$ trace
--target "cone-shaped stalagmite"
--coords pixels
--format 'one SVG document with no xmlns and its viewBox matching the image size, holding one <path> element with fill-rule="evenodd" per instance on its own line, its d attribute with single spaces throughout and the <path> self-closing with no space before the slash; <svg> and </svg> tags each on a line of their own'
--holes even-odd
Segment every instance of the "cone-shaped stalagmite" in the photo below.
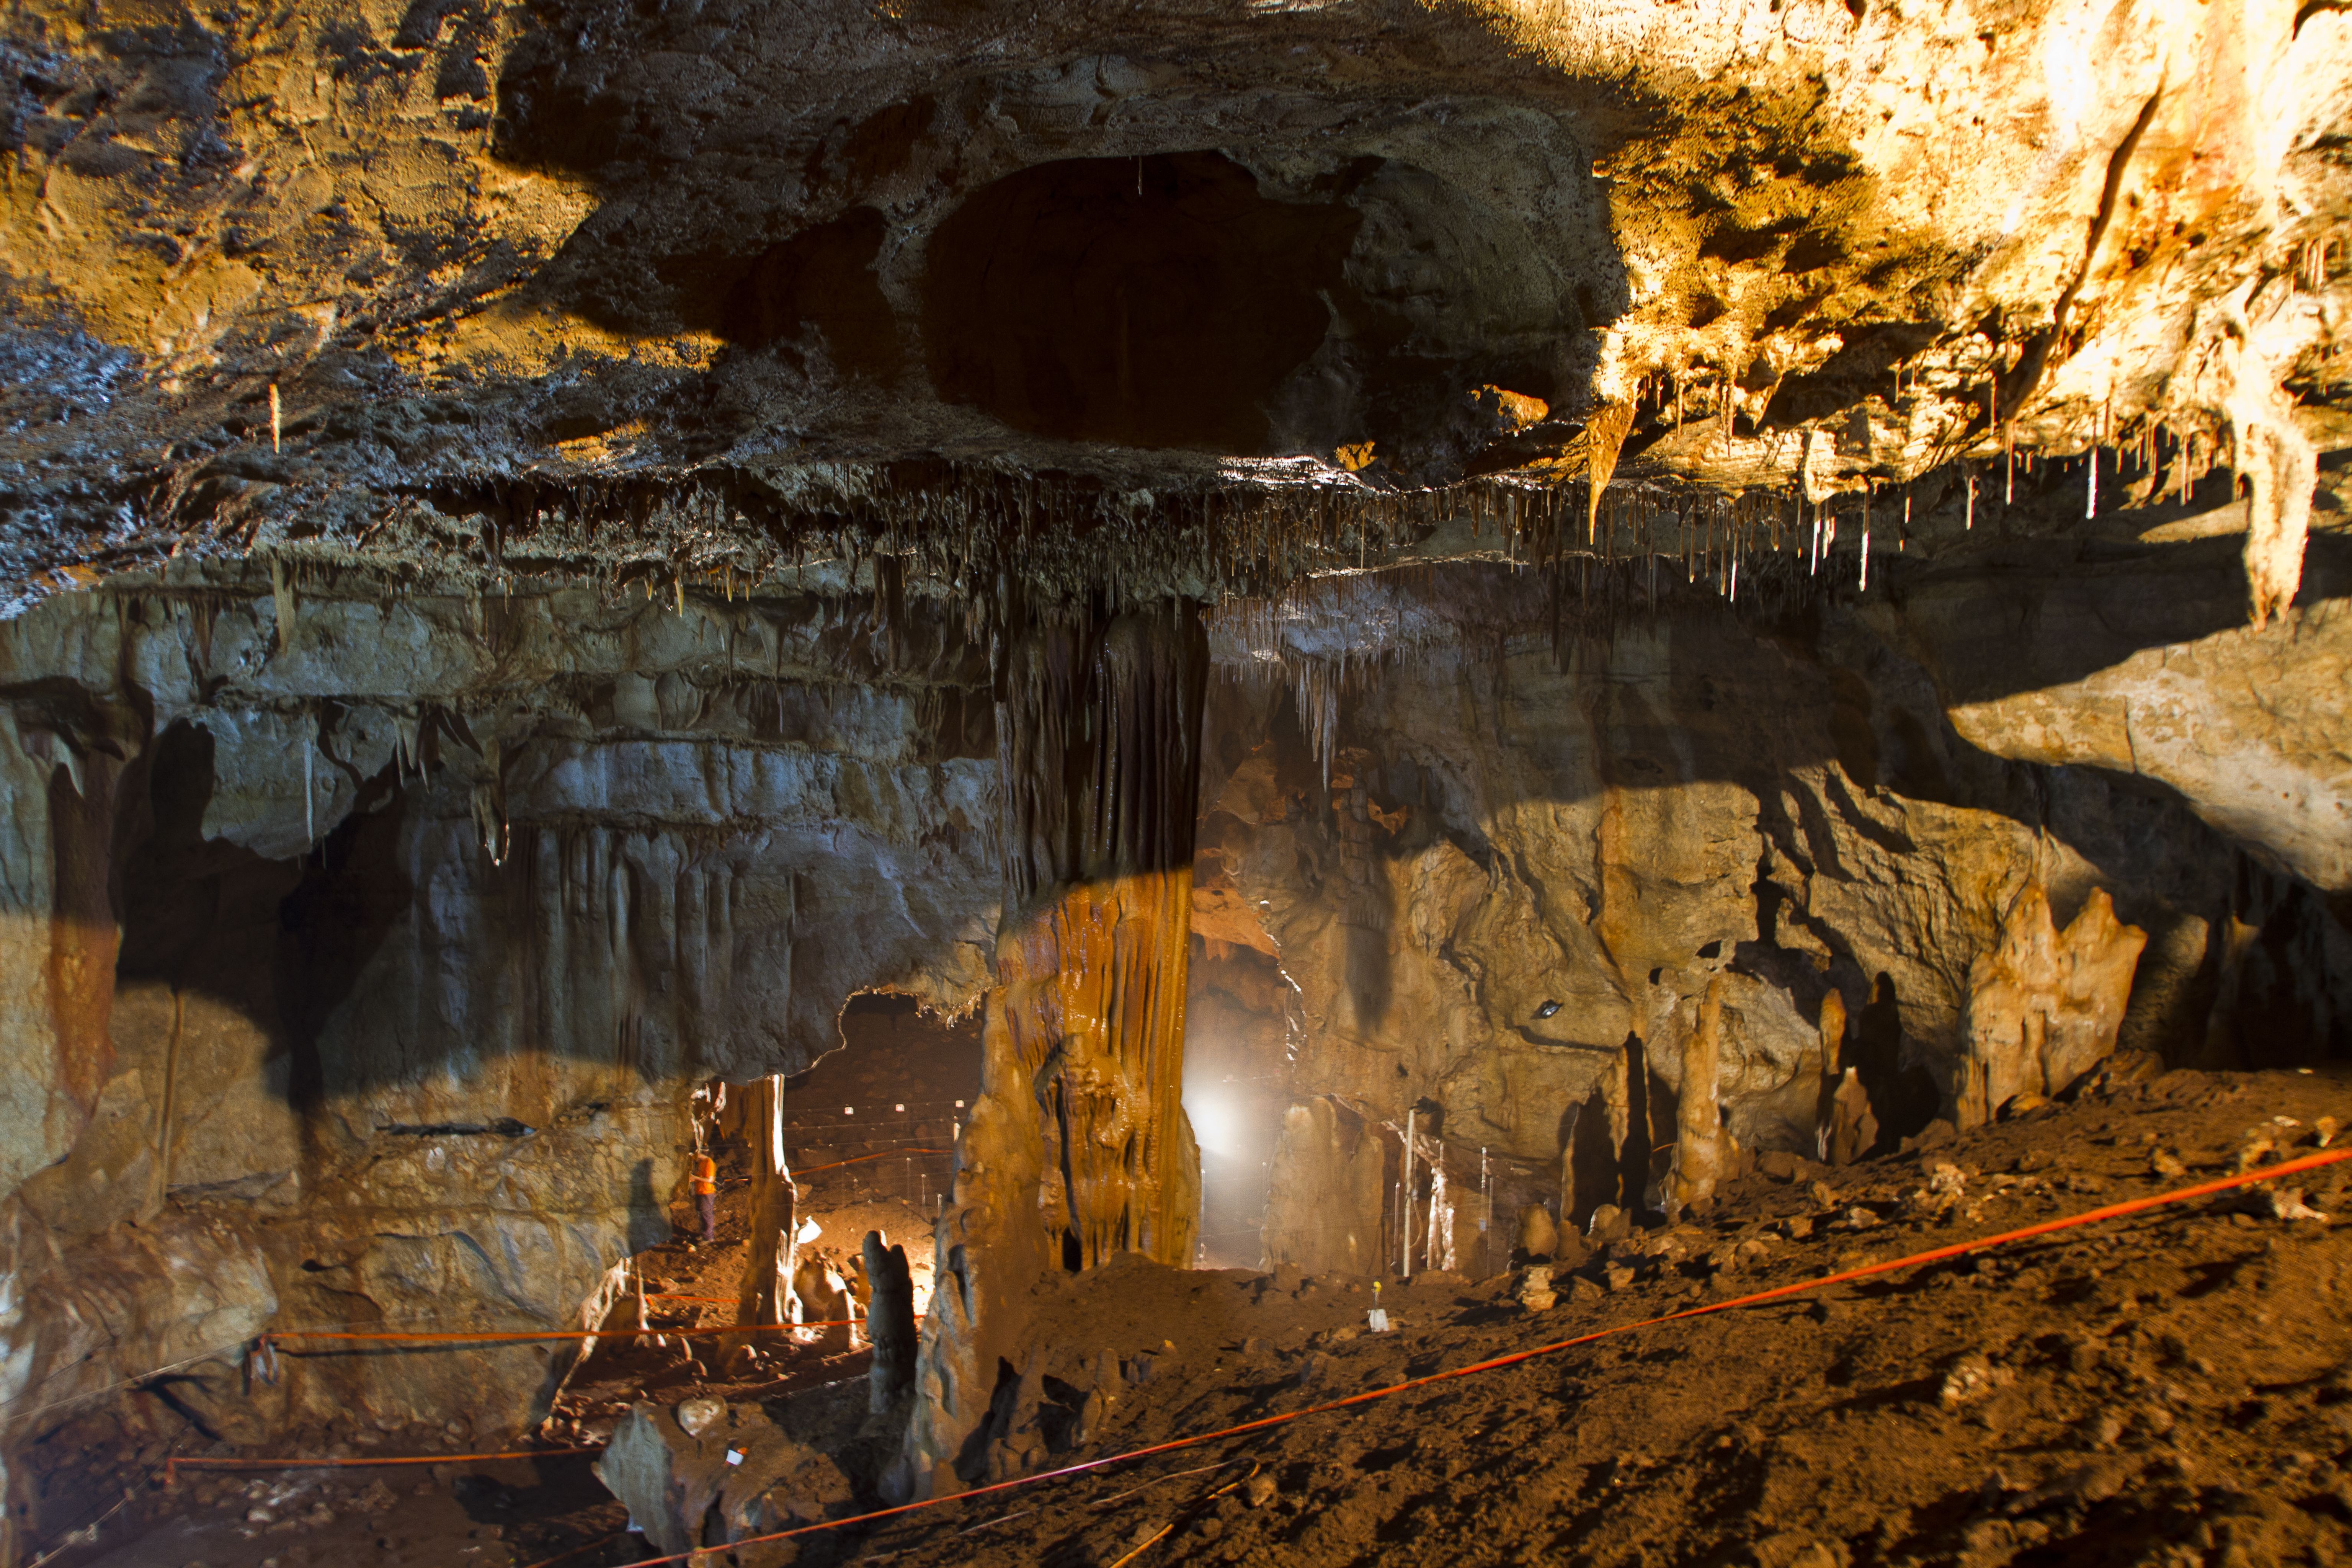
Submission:
<svg viewBox="0 0 2352 1568">
<path fill-rule="evenodd" d="M 1844 1063 L 1847 1015 L 1842 992 L 1832 986 L 1822 1000 L 1818 1026 L 1821 1043 L 1821 1078 L 1816 1126 L 1816 1157 L 1827 1163 L 1843 1163 L 1853 1156 L 1851 1150 L 1843 1160 L 1833 1154 L 1842 1136 L 1851 1139 L 1853 1125 L 1853 1114 L 1858 1101 L 1859 1109 L 1867 1110 L 1867 1098 L 1856 1078 L 1850 1094 L 1843 1088 L 1847 1073 Z"/>
<path fill-rule="evenodd" d="M 881 1231 L 868 1231 L 863 1242 L 864 1271 L 870 1291 L 867 1306 L 867 1331 L 873 1352 L 869 1373 L 871 1411 L 887 1411 L 897 1397 L 912 1384 L 917 1347 L 911 1274 L 904 1246 L 887 1246 Z"/>
<path fill-rule="evenodd" d="M 940 1224 L 940 1270 L 918 1375 L 918 1407 L 894 1489 L 908 1494 L 955 1485 L 979 1472 L 962 1449 L 987 1411 L 998 1361 L 1017 1356 L 1011 1300 L 1052 1268 L 1088 1268 L 1130 1250 L 1174 1266 L 1189 1265 L 1197 1237 L 1199 1156 L 1180 1098 L 1200 727 L 1207 667 L 1206 637 L 1192 606 L 1174 605 L 1107 617 L 1071 611 L 1013 635 L 999 656 L 998 731 L 1003 786 L 1005 902 L 983 1035 L 983 1088 L 960 1146 L 956 1206 Z"/>
<path fill-rule="evenodd" d="M 1696 1026 L 1685 1042 L 1677 1111 L 1676 1142 L 1670 1199 L 1675 1211 L 1711 1197 L 1724 1165 L 1726 1133 L 1722 1125 L 1718 1091 L 1725 980 L 1719 973 L 1711 980 L 1702 1000 Z"/>
</svg>

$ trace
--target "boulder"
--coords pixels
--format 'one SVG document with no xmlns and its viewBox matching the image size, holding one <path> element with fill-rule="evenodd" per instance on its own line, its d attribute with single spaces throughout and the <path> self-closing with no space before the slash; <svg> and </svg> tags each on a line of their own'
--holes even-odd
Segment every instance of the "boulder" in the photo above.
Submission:
<svg viewBox="0 0 2352 1568">
<path fill-rule="evenodd" d="M 682 1553 L 728 1544 L 848 1513 L 854 1506 L 854 1490 L 834 1459 L 788 1435 L 756 1404 L 738 1404 L 709 1409 L 717 1401 L 693 1400 L 676 1409 L 641 1403 L 624 1416 L 593 1470 L 612 1493 L 628 1507 L 635 1527 L 663 1553 Z M 787 1563 L 799 1556 L 793 1542 L 782 1542 L 758 1555 L 762 1563 Z"/>
</svg>

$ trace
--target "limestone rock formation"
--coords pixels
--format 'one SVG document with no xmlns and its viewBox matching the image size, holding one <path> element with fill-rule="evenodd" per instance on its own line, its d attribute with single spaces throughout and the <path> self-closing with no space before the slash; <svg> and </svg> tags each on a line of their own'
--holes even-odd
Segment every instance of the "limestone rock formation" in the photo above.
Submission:
<svg viewBox="0 0 2352 1568">
<path fill-rule="evenodd" d="M 2017 1095 L 2051 1096 L 2073 1086 L 2114 1050 L 2147 932 L 2118 921 L 2107 893 L 2095 890 L 2063 931 L 2055 926 L 2046 890 L 2030 883 L 2011 913 L 1999 946 L 1972 962 L 1966 1016 L 1967 1048 L 1951 1095 L 1961 1128 L 1979 1125 Z"/>
<path fill-rule="evenodd" d="M 1005 906 L 983 1034 L 983 1089 L 960 1148 L 956 1210 L 940 1222 L 941 1287 L 925 1325 L 917 1414 L 893 1487 L 903 1498 L 971 1481 L 991 1463 L 971 1452 L 995 1369 L 1019 1342 L 1010 1300 L 1052 1269 L 1096 1268 L 1129 1252 L 1189 1267 L 1199 1231 L 1199 1153 L 1181 1100 L 1192 857 L 1206 646 L 1197 617 L 1185 607 L 1041 619 L 1010 654 L 999 710 Z"/>
<path fill-rule="evenodd" d="M 62 1401 L 200 1353 L 179 1394 L 221 1430 L 249 1436 L 343 1410 L 512 1431 L 534 1422 L 553 1372 L 545 1349 L 501 1345 L 458 1356 L 289 1356 L 283 1381 L 245 1392 L 238 1364 L 264 1328 L 563 1328 L 618 1258 L 667 1235 L 682 1173 L 687 1096 L 705 1077 L 795 1069 L 837 1040 L 834 1017 L 852 990 L 886 983 L 953 1005 L 987 973 L 981 940 L 994 917 L 984 701 L 966 733 L 967 653 L 903 625 L 898 667 L 824 602 L 592 609 L 596 595 L 378 601 L 291 579 L 300 631 L 280 650 L 268 580 L 175 568 L 133 591 L 51 603 L 0 629 L 10 700 L 0 762 L 12 774 L 5 995 L 14 997 L 0 1132 L 8 1270 L 20 1285 L 1 1320 L 7 1394 Z M 473 806 L 496 747 L 509 847 L 502 862 L 481 845 Z M 878 668 L 929 668 L 950 682 L 881 694 L 863 684 Z M 888 906 L 868 897 L 880 880 L 906 889 Z"/>
<path fill-rule="evenodd" d="M 212 10 L 21 0 L 0 30 L 0 1403 L 49 1412 L 171 1372 L 178 1407 L 236 1442 L 337 1413 L 522 1429 L 564 1373 L 552 1348 L 299 1357 L 247 1392 L 238 1368 L 263 1331 L 571 1326 L 624 1258 L 669 1235 L 697 1091 L 761 1083 L 742 1325 L 849 1314 L 824 1259 L 800 1258 L 779 1080 L 838 1046 L 844 1002 L 876 988 L 983 1015 L 983 1089 L 960 1127 L 919 1342 L 904 1254 L 869 1244 L 875 1405 L 902 1499 L 1015 1472 L 1050 1447 L 1028 1303 L 1058 1275 L 1217 1255 L 1323 1272 L 1498 1271 L 1699 1209 L 1758 1152 L 1850 1163 L 2074 1086 L 2107 1060 L 2230 1068 L 2326 1060 L 2352 1050 L 2351 480 L 2343 365 L 2352 296 L 2352 19 L 2328 0 L 1538 5 L 1035 7 L 837 0 Z M 726 1420 L 779 1457 L 750 1491 L 662 1411 L 633 1415 L 608 1476 L 682 1552 L 836 1506 L 845 1483 L 738 1406 Z"/>
<path fill-rule="evenodd" d="M 621 1421 L 594 1466 L 598 1478 L 628 1508 L 632 1525 L 663 1552 L 685 1553 L 776 1532 L 847 1512 L 855 1494 L 835 1459 L 788 1436 L 758 1405 L 720 1405 L 713 1419 L 682 1425 L 684 1412 L 639 1404 Z M 790 1561 L 793 1554 L 771 1546 L 761 1560 Z"/>
<path fill-rule="evenodd" d="M 1514 1250 L 1530 1260 L 1553 1258 L 1559 1251 L 1559 1234 L 1549 1212 L 1542 1205 L 1529 1205 L 1519 1211 Z"/>
<path fill-rule="evenodd" d="M 1954 1113 L 1947 1093 L 1971 1036 L 1972 964 L 2014 942 L 2011 911 L 2029 885 L 2080 905 L 2105 892 L 2151 939 L 2137 964 L 2117 954 L 2095 987 L 2116 1044 L 2189 1059 L 2270 1049 L 2240 1024 L 2253 1009 L 2225 989 L 2231 974 L 2252 976 L 2310 1048 L 2336 1027 L 2327 959 L 2347 938 L 2323 900 L 2289 891 L 2260 843 L 2224 847 L 2197 814 L 2068 770 L 2022 768 L 1979 752 L 1948 721 L 1929 673 L 1880 638 L 1875 613 L 1802 641 L 1696 616 L 1595 645 L 1460 658 L 1436 647 L 1351 685 L 1339 699 L 1329 788 L 1299 698 L 1242 686 L 1211 713 L 1212 732 L 1272 729 L 1276 741 L 1223 759 L 1238 784 L 1205 783 L 1203 840 L 1294 990 L 1266 1024 L 1288 1043 L 1284 1080 L 1297 1111 L 1267 1150 L 1276 1171 L 1268 1255 L 1295 1258 L 1308 1211 L 1360 1237 L 1390 1230 L 1393 1173 L 1339 1177 L 1363 1157 L 1323 1131 L 1326 1098 L 1398 1126 L 1420 1100 L 1443 1106 L 1449 1184 L 1476 1184 L 1485 1149 L 1500 1214 L 1544 1202 L 1581 1221 L 1601 1205 L 1663 1209 L 1675 1177 L 1654 1151 L 1679 1141 L 1689 1063 L 1699 1061 L 1713 994 L 1717 1102 L 1737 1148 L 1817 1156 L 1843 1067 L 1858 1069 L 1843 1126 L 1855 1157 Z M 1454 580 L 1444 597 L 1353 584 L 1272 633 L 1235 627 L 1230 645 L 1302 661 L 1381 626 L 1511 620 L 1511 582 Z M 2231 908 L 2253 908 L 2267 936 L 2234 948 L 2208 934 Z M 2127 574 L 2109 565 L 2080 579 L 2118 595 Z"/>
</svg>

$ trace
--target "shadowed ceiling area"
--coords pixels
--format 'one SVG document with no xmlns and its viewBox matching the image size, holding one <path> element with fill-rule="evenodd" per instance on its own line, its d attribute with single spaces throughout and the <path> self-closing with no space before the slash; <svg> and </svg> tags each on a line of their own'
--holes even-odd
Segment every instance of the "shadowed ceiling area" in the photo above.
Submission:
<svg viewBox="0 0 2352 1568">
<path fill-rule="evenodd" d="M 1349 208 L 1268 200 L 1250 172 L 1213 151 L 1042 163 L 979 190 L 942 223 L 930 240 L 923 298 L 931 380 L 943 399 L 974 405 L 1021 431 L 1071 439 L 1250 454 L 1267 449 L 1267 399 L 1323 341 L 1331 315 L 1327 302 L 1361 219 Z"/>
</svg>

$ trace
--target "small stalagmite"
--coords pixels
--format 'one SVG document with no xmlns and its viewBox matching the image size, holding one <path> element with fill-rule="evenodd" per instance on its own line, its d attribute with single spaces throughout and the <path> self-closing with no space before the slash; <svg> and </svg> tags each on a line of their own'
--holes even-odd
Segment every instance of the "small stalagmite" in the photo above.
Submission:
<svg viewBox="0 0 2352 1568">
<path fill-rule="evenodd" d="M 852 1348 L 851 1317 L 853 1298 L 844 1277 L 823 1256 L 802 1256 L 793 1270 L 794 1290 L 800 1303 L 802 1322 L 819 1325 L 816 1343 L 825 1353 L 838 1353 Z"/>
<path fill-rule="evenodd" d="M 1832 986 L 1822 997 L 1818 1024 L 1821 1055 L 1821 1079 L 1816 1117 L 1816 1157 L 1824 1163 L 1833 1163 L 1831 1153 L 1837 1114 L 1837 1098 L 1846 1076 L 1843 1061 L 1847 1017 L 1842 993 Z"/>
<path fill-rule="evenodd" d="M 1845 1068 L 1836 1089 L 1831 1097 L 1829 1121 L 1825 1129 L 1823 1156 L 1827 1163 L 1841 1166 L 1851 1164 L 1876 1144 L 1880 1127 L 1856 1068 Z"/>
<path fill-rule="evenodd" d="M 1515 1249 L 1519 1255 L 1528 1259 L 1549 1259 L 1555 1256 L 1559 1247 L 1559 1231 L 1549 1211 L 1543 1205 L 1528 1205 L 1518 1215 Z"/>
</svg>

